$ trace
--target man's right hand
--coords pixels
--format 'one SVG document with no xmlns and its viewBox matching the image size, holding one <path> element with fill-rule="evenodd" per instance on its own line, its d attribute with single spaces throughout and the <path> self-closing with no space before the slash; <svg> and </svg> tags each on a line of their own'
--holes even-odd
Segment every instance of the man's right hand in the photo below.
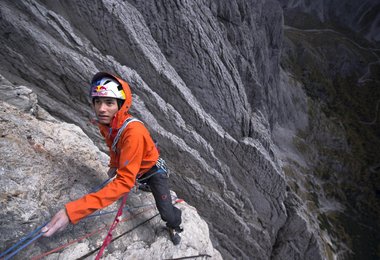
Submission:
<svg viewBox="0 0 380 260">
<path fill-rule="evenodd" d="M 114 177 L 116 173 L 117 168 L 116 167 L 113 167 L 109 168 L 109 169 L 107 173 L 110 178 Z"/>
<path fill-rule="evenodd" d="M 70 221 L 65 208 L 57 212 L 56 214 L 46 226 L 42 228 L 43 236 L 48 237 L 52 236 L 54 233 L 64 230 L 69 223 Z"/>
</svg>

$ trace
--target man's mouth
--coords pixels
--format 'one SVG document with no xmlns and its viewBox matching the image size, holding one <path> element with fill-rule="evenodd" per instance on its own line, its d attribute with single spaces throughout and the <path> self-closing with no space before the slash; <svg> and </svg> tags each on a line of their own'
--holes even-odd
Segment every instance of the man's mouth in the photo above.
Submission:
<svg viewBox="0 0 380 260">
<path fill-rule="evenodd" d="M 99 114 L 98 119 L 104 119 L 102 120 L 106 119 L 110 118 L 106 115 L 100 115 Z"/>
</svg>

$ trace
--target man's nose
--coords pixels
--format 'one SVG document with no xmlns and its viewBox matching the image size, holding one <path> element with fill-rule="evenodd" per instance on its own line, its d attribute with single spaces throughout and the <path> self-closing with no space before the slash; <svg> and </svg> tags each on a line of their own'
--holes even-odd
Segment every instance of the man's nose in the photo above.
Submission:
<svg viewBox="0 0 380 260">
<path fill-rule="evenodd" d="M 99 112 L 103 112 L 106 111 L 106 104 L 104 103 L 100 103 L 99 108 Z"/>
</svg>

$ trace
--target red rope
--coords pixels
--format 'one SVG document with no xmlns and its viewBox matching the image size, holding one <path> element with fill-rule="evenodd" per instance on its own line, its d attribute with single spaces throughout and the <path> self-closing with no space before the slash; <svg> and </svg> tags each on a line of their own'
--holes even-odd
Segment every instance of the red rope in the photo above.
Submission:
<svg viewBox="0 0 380 260">
<path fill-rule="evenodd" d="M 38 260 L 53 253 L 57 252 L 77 242 L 79 242 L 98 233 L 106 229 L 110 226 L 105 226 L 103 227 L 98 229 L 81 237 L 80 237 L 65 244 L 49 251 L 39 255 L 33 257 L 31 260 Z M 142 214 L 148 211 L 153 209 L 153 206 L 129 217 L 127 217 L 121 220 L 120 222 L 126 222 L 129 220 L 133 219 Z"/>
<path fill-rule="evenodd" d="M 98 229 L 94 231 L 83 236 L 73 240 L 63 245 L 49 251 L 33 257 L 31 260 L 38 260 L 53 253 L 57 252 L 73 244 L 81 241 L 98 233 L 99 233 L 107 228 L 107 225 L 103 227 Z M 155 206 L 153 204 L 151 207 L 144 210 L 132 216 L 119 220 L 118 222 L 125 222 L 129 220 L 133 219 L 139 215 L 144 213 L 150 210 Z M 182 199 L 177 199 L 176 198 L 175 203 L 181 203 L 185 201 Z M 110 226 L 110 231 L 112 227 L 114 223 Z M 123 204 L 119 207 L 124 208 Z M 118 215 L 120 208 L 119 208 L 118 212 L 116 216 Z M 112 234 L 111 237 L 110 242 L 112 239 Z M 124 197 L 123 200 L 124 202 Z"/>
<path fill-rule="evenodd" d="M 105 226 L 103 227 L 98 229 L 81 237 L 78 238 L 67 243 L 52 250 L 36 256 L 31 259 L 32 260 L 38 260 L 46 256 L 61 250 L 73 244 L 81 241 L 84 240 L 84 239 L 94 235 L 97 233 L 99 233 L 107 228 L 107 226 Z"/>
<path fill-rule="evenodd" d="M 112 232 L 116 227 L 119 222 L 120 222 L 123 211 L 124 206 L 126 202 L 128 196 L 128 192 L 126 195 L 124 195 L 123 199 L 117 213 L 113 222 L 110 228 L 96 257 L 95 260 L 99 260 L 102 256 L 105 250 L 111 241 L 112 239 Z"/>
</svg>

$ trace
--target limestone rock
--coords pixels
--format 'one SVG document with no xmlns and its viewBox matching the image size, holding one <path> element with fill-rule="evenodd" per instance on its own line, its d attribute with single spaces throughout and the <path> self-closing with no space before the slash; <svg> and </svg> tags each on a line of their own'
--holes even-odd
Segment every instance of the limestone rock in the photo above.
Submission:
<svg viewBox="0 0 380 260">
<path fill-rule="evenodd" d="M 334 204 L 335 213 L 343 208 L 332 199 L 322 195 L 312 208 L 310 196 L 324 193 L 319 181 L 307 167 L 317 161 L 326 162 L 330 154 L 320 154 L 313 146 L 307 154 L 298 148 L 307 146 L 297 134 L 307 129 L 306 138 L 318 137 L 318 146 L 326 136 L 333 146 L 345 147 L 347 139 L 343 130 L 332 136 L 333 129 L 318 103 L 315 107 L 309 99 L 313 94 L 322 99 L 329 99 L 328 94 L 319 91 L 325 84 L 311 81 L 307 92 L 294 73 L 315 75 L 302 67 L 312 59 L 312 68 L 327 68 L 321 74 L 341 73 L 345 76 L 356 70 L 361 74 L 359 82 L 373 81 L 377 85 L 378 47 L 362 53 L 363 47 L 350 39 L 336 48 L 315 48 L 305 40 L 307 48 L 300 47 L 299 32 L 283 25 L 299 7 L 303 14 L 308 12 L 324 19 L 335 17 L 369 39 L 377 39 L 376 17 L 375 0 L 357 1 L 338 1 L 213 0 L 168 0 L 146 1 L 84 0 L 64 1 L 31 0 L 25 1 L 1 0 L 0 5 L 0 48 L 1 100 L 17 106 L 20 110 L 4 105 L 1 122 L 1 182 L 8 185 L 2 187 L 2 203 L 7 206 L 7 214 L 0 212 L 5 219 L 0 231 L 8 237 L 18 237 L 45 219 L 67 201 L 76 198 L 104 179 L 106 157 L 102 152 L 107 151 L 97 130 L 89 121 L 94 117 L 88 95 L 88 83 L 96 71 L 110 71 L 130 82 L 133 95 L 132 114 L 144 122 L 159 143 L 161 152 L 172 171 L 172 186 L 177 195 L 194 206 L 209 226 L 212 243 L 225 259 L 278 259 L 339 257 L 340 246 L 327 255 L 326 248 L 330 247 L 330 235 L 337 231 L 333 225 L 327 233 L 316 216 Z M 39 244 L 35 253 L 39 253 L 91 226 L 82 223 L 79 229 L 72 228 L 58 240 Z M 144 250 L 147 258 L 157 256 L 147 248 L 146 239 L 130 241 L 128 248 L 139 254 Z M 148 244 L 153 248 L 165 248 L 166 239 L 159 229 L 154 229 L 156 236 Z M 116 259 L 129 257 L 116 242 L 108 256 Z M 78 252 L 94 249 L 96 242 L 85 241 L 76 246 Z M 295 71 L 287 67 L 286 60 L 300 54 Z M 197 251 L 218 257 L 208 246 Z M 195 243 L 192 233 L 184 233 L 188 243 Z M 290 161 L 299 171 L 289 172 L 286 167 Z M 320 116 L 315 125 L 310 111 L 315 108 L 315 115 Z M 296 38 L 293 42 L 283 35 L 290 32 Z M 67 251 L 59 257 L 78 257 Z M 328 57 L 341 53 L 332 63 Z M 25 223 L 16 229 L 11 222 Z M 339 163 L 332 162 L 332 169 L 339 169 Z M 193 254 L 189 245 L 186 249 L 186 254 Z M 171 257 L 159 250 L 160 257 Z M 364 59 L 368 66 L 364 68 L 361 63 Z M 174 258 L 182 255 L 174 251 Z M 355 53 L 348 46 L 355 46 Z"/>
<path fill-rule="evenodd" d="M 66 202 L 76 199 L 87 193 L 106 179 L 108 157 L 98 149 L 79 127 L 68 123 L 43 121 L 7 103 L 0 101 L 0 151 L 1 155 L 0 181 L 1 223 L 0 228 L 2 235 L 0 239 L 1 252 L 10 247 L 22 237 L 50 219 Z M 127 203 L 129 209 L 123 216 L 123 220 L 113 234 L 115 238 L 122 233 L 127 232 L 124 236 L 112 243 L 107 250 L 107 259 L 160 259 L 199 255 L 208 255 L 212 259 L 221 259 L 221 255 L 212 245 L 207 224 L 199 215 L 196 209 L 185 202 L 176 204 L 183 212 L 183 225 L 182 240 L 179 246 L 173 246 L 164 223 L 159 217 L 152 194 L 138 190 L 131 193 Z M 86 219 L 51 238 L 41 238 L 18 254 L 15 259 L 23 259 L 27 256 L 35 257 L 81 237 L 88 236 L 73 244 L 47 256 L 46 259 L 77 259 L 87 254 L 101 244 L 114 217 L 115 213 Z M 103 213 L 117 208 L 117 203 L 101 211 Z M 156 216 L 144 225 L 139 224 L 154 216 Z M 89 255 L 89 259 L 93 259 L 94 255 Z M 177 194 L 173 193 L 173 199 Z"/>
</svg>

